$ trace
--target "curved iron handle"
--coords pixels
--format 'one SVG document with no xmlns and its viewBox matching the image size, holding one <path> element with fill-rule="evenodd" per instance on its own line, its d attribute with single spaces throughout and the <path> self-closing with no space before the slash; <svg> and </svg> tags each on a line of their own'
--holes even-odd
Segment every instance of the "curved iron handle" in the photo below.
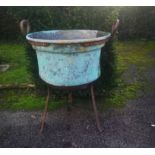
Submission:
<svg viewBox="0 0 155 155">
<path fill-rule="evenodd" d="M 114 37 L 117 32 L 119 25 L 120 22 L 118 18 L 113 24 L 112 26 L 112 30 L 111 37 Z"/>
<path fill-rule="evenodd" d="M 23 35 L 25 35 L 30 32 L 30 28 L 31 29 L 29 21 L 25 19 L 23 19 L 22 21 L 21 19 L 19 26 L 20 26 L 20 30 Z"/>
</svg>

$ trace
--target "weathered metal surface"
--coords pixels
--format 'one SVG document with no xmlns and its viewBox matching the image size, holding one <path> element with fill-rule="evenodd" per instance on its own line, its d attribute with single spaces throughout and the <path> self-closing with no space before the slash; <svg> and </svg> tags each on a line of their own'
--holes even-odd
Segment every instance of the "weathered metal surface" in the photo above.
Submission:
<svg viewBox="0 0 155 155">
<path fill-rule="evenodd" d="M 46 83 L 51 84 L 57 86 L 76 86 L 86 84 L 92 82 L 97 79 L 100 75 L 100 57 L 101 49 L 104 45 L 107 40 L 110 36 L 110 33 L 100 32 L 102 31 L 88 30 L 55 30 L 51 31 L 44 31 L 32 33 L 27 35 L 26 37 L 32 45 L 35 50 L 36 50 L 38 62 L 39 70 L 39 75 Z"/>
<path fill-rule="evenodd" d="M 38 43 L 49 43 L 62 44 L 79 43 L 92 42 L 104 40 L 108 37 L 110 37 L 111 34 L 107 32 L 105 32 L 94 30 L 52 30 L 48 31 L 43 31 L 31 33 L 30 32 L 27 36 L 26 34 L 26 38 L 30 41 Z"/>
</svg>

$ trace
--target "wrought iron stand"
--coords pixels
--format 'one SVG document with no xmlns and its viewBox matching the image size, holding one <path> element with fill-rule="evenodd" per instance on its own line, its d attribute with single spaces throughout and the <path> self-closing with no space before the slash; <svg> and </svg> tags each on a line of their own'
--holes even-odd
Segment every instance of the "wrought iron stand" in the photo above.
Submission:
<svg viewBox="0 0 155 155">
<path fill-rule="evenodd" d="M 88 85 L 86 85 L 75 87 L 61 87 L 59 88 L 64 88 L 71 91 L 70 92 L 68 95 L 68 103 L 72 103 L 72 90 L 79 89 L 79 88 L 81 89 L 89 87 L 91 94 L 91 98 L 94 111 L 95 115 L 96 122 L 97 128 L 100 131 L 98 132 L 102 132 L 102 128 L 101 127 L 99 118 L 97 109 L 95 97 L 93 83 L 92 83 Z M 50 89 L 48 84 L 47 89 L 47 95 L 46 97 L 44 110 L 41 120 L 41 124 L 39 132 L 42 133 L 42 130 L 43 132 L 46 117 L 48 108 L 48 104 L 50 95 Z M 51 86 L 54 87 L 56 86 Z"/>
</svg>

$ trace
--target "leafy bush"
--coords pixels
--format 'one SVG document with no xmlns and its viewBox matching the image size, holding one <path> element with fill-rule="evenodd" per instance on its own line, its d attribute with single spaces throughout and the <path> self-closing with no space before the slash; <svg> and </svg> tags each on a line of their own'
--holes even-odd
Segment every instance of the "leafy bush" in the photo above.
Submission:
<svg viewBox="0 0 155 155">
<path fill-rule="evenodd" d="M 153 6 L 136 6 L 134 7 L 122 7 L 120 10 L 119 16 L 120 20 L 120 31 L 119 38 L 124 40 L 131 39 L 141 39 L 139 38 L 146 39 L 155 39 L 155 7 Z"/>
<path fill-rule="evenodd" d="M 35 31 L 53 29 L 95 29 L 100 30 L 111 31 L 111 25 L 118 15 L 119 11 L 119 7 L 80 7 L 82 6 L 74 7 L 63 7 L 61 6 L 57 7 L 53 7 L 47 6 L 49 7 L 0 7 L 0 14 L 1 16 L 0 21 L 1 25 L 0 26 L 0 30 L 1 34 L 0 39 L 16 39 L 21 36 L 20 32 L 19 31 L 19 22 L 23 19 L 27 19 L 30 21 L 31 27 L 31 31 Z"/>
</svg>

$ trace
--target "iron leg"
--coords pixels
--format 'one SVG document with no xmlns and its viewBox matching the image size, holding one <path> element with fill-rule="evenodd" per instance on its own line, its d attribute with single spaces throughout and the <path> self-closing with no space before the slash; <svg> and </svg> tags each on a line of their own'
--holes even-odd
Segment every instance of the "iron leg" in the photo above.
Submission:
<svg viewBox="0 0 155 155">
<path fill-rule="evenodd" d="M 97 127 L 100 133 L 101 131 L 102 133 L 102 128 L 101 127 L 99 118 L 97 109 L 96 104 L 95 98 L 93 85 L 92 84 L 90 88 L 91 90 L 91 95 L 93 107 L 95 115 Z"/>
<path fill-rule="evenodd" d="M 70 119 L 72 108 L 72 100 L 73 102 L 72 96 L 72 92 L 69 92 L 68 97 L 67 111 L 67 117 L 66 118 L 67 122 L 67 126 L 66 126 L 69 131 L 71 127 L 70 123 L 71 117 Z"/>
<path fill-rule="evenodd" d="M 72 92 L 71 91 L 68 95 L 68 103 L 71 104 L 72 104 L 73 100 L 72 96 Z"/>
<path fill-rule="evenodd" d="M 45 102 L 45 106 L 43 114 L 41 120 L 41 124 L 40 131 L 38 132 L 42 133 L 44 126 L 47 113 L 48 105 L 50 93 L 49 92 L 49 86 L 47 89 L 47 94 Z"/>
</svg>

